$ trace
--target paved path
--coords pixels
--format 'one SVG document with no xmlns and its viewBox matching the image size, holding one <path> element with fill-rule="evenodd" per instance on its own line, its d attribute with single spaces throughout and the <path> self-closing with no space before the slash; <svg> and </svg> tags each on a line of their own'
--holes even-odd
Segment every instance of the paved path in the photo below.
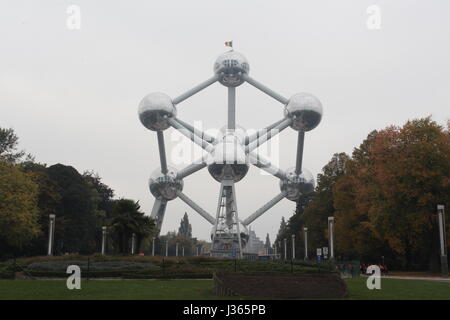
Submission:
<svg viewBox="0 0 450 320">
<path fill-rule="evenodd" d="M 433 281 L 440 282 L 445 282 L 450 283 L 450 278 L 446 278 L 434 276 L 411 276 L 393 275 L 389 275 L 387 276 L 382 276 L 382 278 L 391 279 L 396 279 L 415 280 Z"/>
</svg>

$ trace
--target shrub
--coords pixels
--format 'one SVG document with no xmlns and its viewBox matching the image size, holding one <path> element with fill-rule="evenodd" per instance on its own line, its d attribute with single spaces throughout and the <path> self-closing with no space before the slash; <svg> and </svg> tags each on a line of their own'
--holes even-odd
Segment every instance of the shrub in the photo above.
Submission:
<svg viewBox="0 0 450 320">
<path fill-rule="evenodd" d="M 107 271 L 139 270 L 152 268 L 155 264 L 142 262 L 118 261 L 90 261 L 89 264 L 87 260 L 64 260 L 62 261 L 52 261 L 34 262 L 27 266 L 26 270 L 30 272 L 32 271 L 53 272 L 66 272 L 67 267 L 70 265 L 78 265 L 81 269 L 82 272 L 92 271 L 96 271 L 109 272 Z"/>
</svg>

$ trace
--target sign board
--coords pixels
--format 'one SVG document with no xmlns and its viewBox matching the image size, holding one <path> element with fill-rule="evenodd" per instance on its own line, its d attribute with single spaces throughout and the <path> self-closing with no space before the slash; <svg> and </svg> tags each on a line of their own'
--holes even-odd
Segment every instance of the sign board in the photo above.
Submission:
<svg viewBox="0 0 450 320">
<path fill-rule="evenodd" d="M 321 256 L 322 254 L 322 249 L 321 248 L 317 248 L 317 256 Z"/>
<path fill-rule="evenodd" d="M 328 255 L 328 247 L 323 247 L 323 253 L 325 256 Z"/>
</svg>

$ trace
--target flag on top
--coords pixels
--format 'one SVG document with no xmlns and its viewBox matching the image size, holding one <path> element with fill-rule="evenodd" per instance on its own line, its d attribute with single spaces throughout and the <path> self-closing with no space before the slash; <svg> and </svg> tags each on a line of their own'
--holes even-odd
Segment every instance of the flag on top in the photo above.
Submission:
<svg viewBox="0 0 450 320">
<path fill-rule="evenodd" d="M 233 41 L 226 41 L 225 44 L 225 46 L 229 46 L 229 47 L 233 48 Z"/>
</svg>

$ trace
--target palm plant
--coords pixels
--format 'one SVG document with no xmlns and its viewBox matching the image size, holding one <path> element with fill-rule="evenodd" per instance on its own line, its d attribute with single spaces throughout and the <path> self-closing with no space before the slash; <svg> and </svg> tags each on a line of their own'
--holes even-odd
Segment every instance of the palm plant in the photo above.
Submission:
<svg viewBox="0 0 450 320">
<path fill-rule="evenodd" d="M 133 232 L 137 238 L 136 245 L 138 251 L 143 240 L 151 235 L 155 232 L 155 228 L 154 221 L 149 217 L 144 215 L 144 213 L 140 211 L 140 206 L 138 200 L 137 202 L 127 199 L 121 199 L 114 201 L 110 226 L 110 230 L 115 247 L 118 249 L 119 253 L 125 253 L 129 252 L 129 245 Z"/>
</svg>

